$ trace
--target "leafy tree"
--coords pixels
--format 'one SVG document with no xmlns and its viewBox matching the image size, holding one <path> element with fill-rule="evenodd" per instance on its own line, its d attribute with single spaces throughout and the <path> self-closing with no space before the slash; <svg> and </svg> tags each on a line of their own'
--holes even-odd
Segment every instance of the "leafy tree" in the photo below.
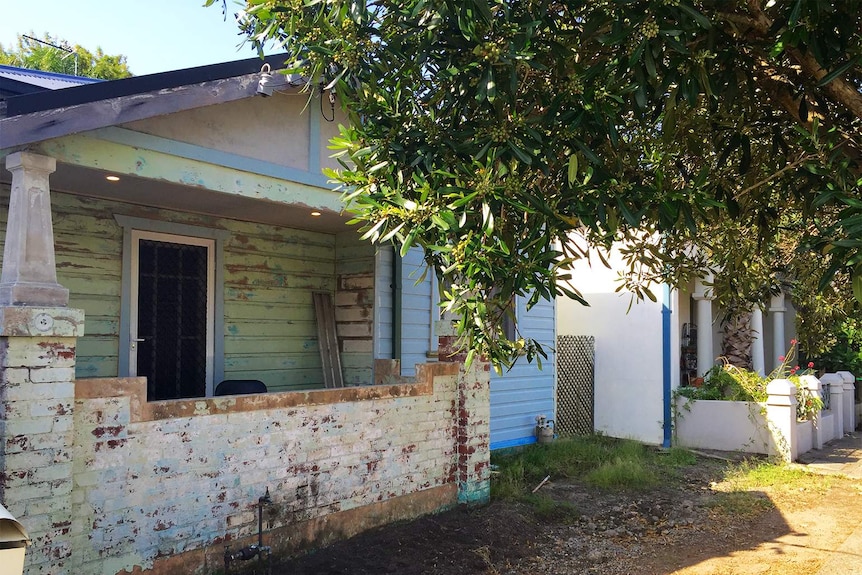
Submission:
<svg viewBox="0 0 862 575">
<path fill-rule="evenodd" d="M 862 296 L 862 160 L 862 0 L 371 0 L 248 0 L 241 23 L 254 43 L 276 40 L 288 51 L 290 71 L 305 75 L 310 89 L 334 89 L 350 120 L 333 144 L 341 151 L 344 169 L 333 175 L 349 191 L 347 197 L 371 241 L 423 246 L 427 261 L 445 282 L 444 304 L 460 317 L 465 346 L 506 364 L 513 355 L 541 353 L 534 341 L 500 339 L 501 311 L 515 294 L 537 299 L 558 294 L 583 299 L 568 279 L 571 263 L 588 256 L 587 248 L 625 241 L 630 268 L 625 285 L 644 298 L 644 282 L 657 279 L 679 284 L 710 263 L 719 263 L 735 285 L 715 286 L 735 301 L 752 302 L 777 285 L 782 269 L 773 258 L 746 259 L 740 253 L 774 253 L 783 235 L 793 234 L 799 247 L 824 255 L 821 290 L 838 274 L 853 273 L 853 285 Z"/>
<path fill-rule="evenodd" d="M 127 64 L 125 55 L 106 55 L 100 47 L 93 53 L 79 45 L 72 46 L 68 42 L 46 34 L 41 40 L 45 43 L 33 40 L 23 35 L 18 36 L 16 46 L 7 49 L 0 45 L 0 64 L 38 70 L 110 80 L 124 78 L 132 76 Z"/>
</svg>

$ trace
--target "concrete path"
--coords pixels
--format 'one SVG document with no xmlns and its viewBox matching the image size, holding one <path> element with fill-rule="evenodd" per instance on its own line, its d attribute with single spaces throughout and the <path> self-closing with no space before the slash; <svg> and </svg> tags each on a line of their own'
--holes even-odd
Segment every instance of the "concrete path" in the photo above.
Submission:
<svg viewBox="0 0 862 575">
<path fill-rule="evenodd" d="M 862 432 L 858 431 L 846 434 L 844 438 L 831 442 L 819 450 L 813 450 L 800 456 L 799 463 L 809 470 L 822 473 L 840 474 L 850 477 L 862 479 Z"/>
<path fill-rule="evenodd" d="M 838 440 L 831 442 L 820 450 L 813 450 L 801 456 L 798 463 L 803 467 L 814 472 L 830 474 L 839 474 L 854 478 L 862 479 L 862 432 L 856 431 Z M 828 557 L 817 575 L 862 575 L 862 523 L 860 523 L 852 533 L 833 551 L 828 553 Z"/>
</svg>

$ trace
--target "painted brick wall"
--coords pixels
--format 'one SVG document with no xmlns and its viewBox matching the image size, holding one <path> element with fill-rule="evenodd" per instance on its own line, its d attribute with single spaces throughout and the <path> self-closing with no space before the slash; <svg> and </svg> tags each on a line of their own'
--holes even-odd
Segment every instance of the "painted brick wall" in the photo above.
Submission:
<svg viewBox="0 0 862 575">
<path fill-rule="evenodd" d="M 27 552 L 28 575 L 72 575 L 73 525 L 72 521 L 73 487 L 72 473 L 74 425 L 73 421 L 75 344 L 83 326 L 82 311 L 65 308 L 0 307 L 0 500 L 15 517 L 24 522 L 33 543 Z M 34 320 L 50 315 L 51 325 L 40 330 Z"/>
<path fill-rule="evenodd" d="M 459 486 L 470 488 L 461 501 L 474 501 L 487 490 L 487 371 L 480 368 L 465 375 L 456 363 L 421 366 L 416 383 L 222 398 L 196 401 L 141 402 L 144 382 L 136 379 L 81 380 L 76 383 L 73 514 L 76 524 L 73 548 L 82 572 L 118 573 L 140 567 L 168 574 L 185 554 L 184 572 L 207 573 L 220 565 L 225 543 L 246 544 L 256 533 L 256 502 L 268 486 L 274 503 L 265 513 L 266 543 L 281 551 L 352 534 L 385 518 L 392 520 L 455 503 Z M 404 512 L 380 510 L 382 504 L 418 497 L 425 503 L 407 505 Z M 336 513 L 341 520 L 322 521 Z"/>
</svg>

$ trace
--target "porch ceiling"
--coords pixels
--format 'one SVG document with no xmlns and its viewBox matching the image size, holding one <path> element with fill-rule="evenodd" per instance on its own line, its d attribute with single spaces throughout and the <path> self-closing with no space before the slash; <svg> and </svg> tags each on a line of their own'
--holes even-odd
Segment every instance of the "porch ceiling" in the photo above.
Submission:
<svg viewBox="0 0 862 575">
<path fill-rule="evenodd" d="M 318 208 L 256 199 L 168 182 L 122 174 L 120 181 L 112 182 L 105 179 L 111 172 L 58 162 L 56 171 L 50 177 L 50 189 L 85 196 L 112 200 L 140 205 L 201 214 L 328 233 L 343 232 L 353 227 L 346 225 L 350 215 Z M 3 169 L 0 181 L 7 184 L 11 183 L 11 173 Z M 316 218 L 310 214 L 315 209 L 322 214 Z"/>
</svg>

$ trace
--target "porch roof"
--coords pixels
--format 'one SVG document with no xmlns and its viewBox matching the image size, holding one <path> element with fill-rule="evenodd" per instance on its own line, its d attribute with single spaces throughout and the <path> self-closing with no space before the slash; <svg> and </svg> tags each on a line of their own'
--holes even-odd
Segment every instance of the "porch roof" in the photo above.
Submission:
<svg viewBox="0 0 862 575">
<path fill-rule="evenodd" d="M 108 81 L 92 83 L 55 90 L 48 90 L 8 97 L 0 102 L 0 149 L 7 149 L 80 132 L 253 96 L 257 88 L 258 73 L 265 62 L 275 69 L 280 68 L 286 57 L 283 53 L 262 58 L 255 58 Z"/>
<path fill-rule="evenodd" d="M 59 168 L 51 177 L 52 189 L 83 195 L 144 205 L 327 232 L 343 231 L 349 216 L 342 213 L 343 205 L 317 164 L 304 171 L 246 156 L 193 145 L 123 128 L 134 122 L 255 97 L 263 64 L 275 69 L 282 68 L 287 55 L 281 54 L 102 82 L 0 98 L 0 158 L 24 149 L 57 158 Z M 122 187 L 106 181 L 105 176 L 113 173 L 123 177 Z M 309 145 L 312 154 L 321 143 L 318 133 Z M 0 168 L 0 183 L 9 183 L 9 172 Z M 318 217 L 308 217 L 312 210 Z"/>
</svg>

